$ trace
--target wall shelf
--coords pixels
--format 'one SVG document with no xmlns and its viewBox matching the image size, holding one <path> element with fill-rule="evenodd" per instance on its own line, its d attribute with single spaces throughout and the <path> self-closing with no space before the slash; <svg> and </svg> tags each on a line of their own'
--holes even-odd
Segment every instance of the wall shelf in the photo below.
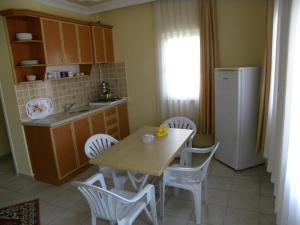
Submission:
<svg viewBox="0 0 300 225">
<path fill-rule="evenodd" d="M 10 42 L 13 44 L 32 44 L 30 43 L 34 44 L 43 43 L 43 41 L 41 40 L 18 40 Z"/>
<path fill-rule="evenodd" d="M 17 66 L 14 68 L 19 69 L 31 67 L 44 67 L 47 65 L 45 64 L 38 64 L 34 65 L 31 65 Z"/>
</svg>

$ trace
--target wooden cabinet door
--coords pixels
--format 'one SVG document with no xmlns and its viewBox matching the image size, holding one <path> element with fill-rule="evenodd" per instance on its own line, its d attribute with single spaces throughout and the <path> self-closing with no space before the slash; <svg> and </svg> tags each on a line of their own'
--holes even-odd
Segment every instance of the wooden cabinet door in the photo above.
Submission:
<svg viewBox="0 0 300 225">
<path fill-rule="evenodd" d="M 77 169 L 77 160 L 76 155 L 71 126 L 71 124 L 67 124 L 52 129 L 53 141 L 54 146 L 57 159 L 58 167 L 60 174 L 61 178 L 62 178 L 71 173 Z"/>
<path fill-rule="evenodd" d="M 41 21 L 42 29 L 42 33 L 44 45 L 45 54 L 46 62 L 47 64 L 54 65 L 62 64 L 63 62 L 63 57 L 61 41 L 60 30 L 60 23 L 59 21 L 50 19 L 42 18 Z"/>
<path fill-rule="evenodd" d="M 112 29 L 108 28 L 104 28 L 104 34 L 105 46 L 105 50 L 106 62 L 114 62 L 114 57 L 113 40 Z"/>
<path fill-rule="evenodd" d="M 93 46 L 95 59 L 95 63 L 102 63 L 106 61 L 105 58 L 104 35 L 103 28 L 95 26 L 92 27 L 93 41 Z"/>
<path fill-rule="evenodd" d="M 103 112 L 99 113 L 98 113 L 91 116 L 92 129 L 92 133 L 94 134 L 105 133 L 106 131 L 105 127 L 104 116 Z"/>
<path fill-rule="evenodd" d="M 76 141 L 76 146 L 79 164 L 79 166 L 83 166 L 88 163 L 89 159 L 86 155 L 85 152 L 84 147 L 87 140 L 91 135 L 88 118 L 85 118 L 78 120 L 73 123 L 74 128 L 74 132 Z"/>
<path fill-rule="evenodd" d="M 76 24 L 64 22 L 61 22 L 62 41 L 64 57 L 63 58 L 63 62 L 66 64 L 79 64 L 79 49 L 77 37 Z"/>
<path fill-rule="evenodd" d="M 80 54 L 80 64 L 93 64 L 93 54 L 92 45 L 91 30 L 90 26 L 82 25 L 77 25 L 78 33 L 79 48 Z"/>
<path fill-rule="evenodd" d="M 121 140 L 129 135 L 129 128 L 128 113 L 127 104 L 124 104 L 117 106 L 118 115 L 119 125 L 119 134 Z"/>
</svg>

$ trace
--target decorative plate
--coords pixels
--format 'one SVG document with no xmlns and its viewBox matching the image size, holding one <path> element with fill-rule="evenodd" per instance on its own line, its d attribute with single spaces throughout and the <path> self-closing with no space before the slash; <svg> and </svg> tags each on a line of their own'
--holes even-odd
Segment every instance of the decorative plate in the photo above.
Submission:
<svg viewBox="0 0 300 225">
<path fill-rule="evenodd" d="M 52 114 L 53 110 L 53 105 L 51 99 L 47 98 L 35 98 L 37 99 L 33 99 L 27 102 L 25 108 L 26 106 L 26 112 L 27 116 L 31 119 L 41 119 L 46 117 Z"/>
</svg>

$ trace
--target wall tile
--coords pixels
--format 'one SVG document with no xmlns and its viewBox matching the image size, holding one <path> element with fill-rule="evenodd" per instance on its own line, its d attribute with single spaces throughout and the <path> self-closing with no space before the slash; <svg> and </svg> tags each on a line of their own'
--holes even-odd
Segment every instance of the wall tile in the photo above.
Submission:
<svg viewBox="0 0 300 225">
<path fill-rule="evenodd" d="M 77 106 L 87 105 L 91 101 L 98 99 L 101 93 L 100 86 L 101 80 L 110 83 L 113 94 L 115 96 L 127 97 L 126 76 L 124 63 L 115 63 L 113 64 L 105 64 L 93 65 L 91 71 L 91 75 L 87 77 L 76 77 L 71 79 L 51 80 L 40 82 L 26 83 L 15 85 L 15 89 L 21 121 L 26 121 L 30 120 L 25 113 L 25 106 L 28 101 L 35 98 L 48 97 L 53 101 L 54 113 L 63 112 L 65 104 L 75 102 Z"/>
</svg>

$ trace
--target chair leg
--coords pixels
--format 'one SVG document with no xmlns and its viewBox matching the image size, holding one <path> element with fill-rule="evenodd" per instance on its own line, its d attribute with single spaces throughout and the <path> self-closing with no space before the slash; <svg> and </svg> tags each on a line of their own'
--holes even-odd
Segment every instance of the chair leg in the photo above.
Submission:
<svg viewBox="0 0 300 225">
<path fill-rule="evenodd" d="M 150 207 L 152 216 L 152 221 L 154 225 L 158 225 L 157 213 L 156 206 L 155 194 L 154 190 L 152 189 L 153 191 L 151 191 L 150 203 Z"/>
<path fill-rule="evenodd" d="M 206 178 L 205 177 L 203 184 L 204 182 L 204 189 L 203 187 L 204 191 L 204 202 L 206 206 L 208 203 L 208 186 L 207 175 Z"/>
<path fill-rule="evenodd" d="M 163 181 L 161 181 L 160 184 L 160 215 L 162 219 L 164 218 L 164 214 L 165 198 L 165 185 Z"/>
<path fill-rule="evenodd" d="M 92 213 L 91 217 L 91 221 L 92 225 L 96 225 L 97 221 L 96 223 L 96 216 Z"/>
<path fill-rule="evenodd" d="M 194 200 L 195 204 L 195 214 L 196 224 L 200 224 L 201 222 L 201 203 L 202 205 L 201 200 L 201 186 L 197 186 L 199 187 L 193 189 Z"/>
</svg>

